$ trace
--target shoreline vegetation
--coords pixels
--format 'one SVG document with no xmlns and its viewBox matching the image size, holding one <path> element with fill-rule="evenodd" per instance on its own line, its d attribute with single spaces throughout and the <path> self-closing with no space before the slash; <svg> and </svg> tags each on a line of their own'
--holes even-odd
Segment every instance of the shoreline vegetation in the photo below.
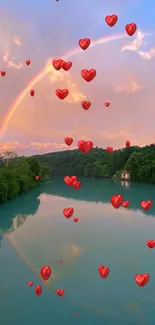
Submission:
<svg viewBox="0 0 155 325">
<path fill-rule="evenodd" d="M 33 157 L 14 157 L 16 155 L 14 152 L 5 153 L 5 159 L 1 161 L 0 168 L 0 204 L 6 201 L 14 198 L 18 195 L 25 193 L 36 187 L 40 182 L 40 181 L 44 181 L 50 179 L 50 174 L 48 166 L 44 164 L 41 164 L 38 160 Z M 39 179 L 36 179 L 36 176 L 39 176 Z"/>
<path fill-rule="evenodd" d="M 69 150 L 39 155 L 35 155 L 30 157 L 18 157 L 16 153 L 11 151 L 10 152 L 6 152 L 0 155 L 0 204 L 15 197 L 20 194 L 25 193 L 37 186 L 42 181 L 48 180 L 52 178 L 52 176 L 58 176 L 75 175 L 79 177 L 98 178 L 110 178 L 121 179 L 121 175 L 124 170 L 130 173 L 130 181 L 137 182 L 155 184 L 155 144 L 151 144 L 142 148 L 134 146 L 117 150 L 112 152 L 108 152 L 104 149 L 98 147 L 94 148 L 87 154 L 82 153 L 78 150 Z M 39 180 L 35 180 L 36 175 L 40 177 Z"/>
</svg>

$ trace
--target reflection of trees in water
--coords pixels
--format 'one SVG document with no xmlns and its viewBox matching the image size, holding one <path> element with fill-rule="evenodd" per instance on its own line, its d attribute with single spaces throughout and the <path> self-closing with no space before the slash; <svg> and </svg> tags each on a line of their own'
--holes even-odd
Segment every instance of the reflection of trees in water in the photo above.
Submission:
<svg viewBox="0 0 155 325">
<path fill-rule="evenodd" d="M 122 187 L 120 182 L 109 180 L 98 179 L 94 180 L 86 179 L 81 179 L 82 187 L 77 191 L 72 188 L 68 187 L 64 182 L 62 178 L 51 181 L 48 181 L 43 183 L 38 187 L 26 194 L 20 195 L 15 199 L 7 202 L 1 205 L 0 230 L 1 229 L 3 233 L 10 231 L 13 231 L 24 223 L 27 217 L 27 216 L 36 214 L 37 210 L 38 210 L 40 205 L 40 201 L 39 197 L 41 193 L 52 195 L 79 200 L 90 202 L 99 203 L 109 203 L 112 195 L 119 193 L 123 195 L 124 199 L 130 201 L 130 205 L 127 210 L 134 210 L 143 212 L 147 216 L 151 217 L 155 215 L 155 209 L 154 205 L 147 211 L 142 210 L 140 206 L 140 201 L 148 199 L 154 201 L 154 186 L 149 185 L 137 184 L 131 184 L 130 190 Z"/>
<path fill-rule="evenodd" d="M 3 234 L 0 230 L 0 249 L 1 247 L 1 242 L 3 238 Z"/>
<path fill-rule="evenodd" d="M 9 231 L 11 231 L 11 232 L 18 228 L 19 227 L 23 224 L 24 224 L 25 221 L 27 217 L 27 215 L 25 215 L 19 214 L 21 215 L 17 215 L 14 219 L 13 217 L 12 224 L 12 225 Z"/>
<path fill-rule="evenodd" d="M 55 180 L 52 184 L 48 182 L 44 184 L 44 193 L 76 200 L 83 201 L 101 203 L 109 203 L 112 196 L 116 194 L 122 194 L 125 200 L 130 200 L 130 205 L 126 210 L 131 210 L 140 211 L 149 217 L 155 216 L 155 206 L 153 203 L 151 208 L 147 211 L 143 210 L 140 205 L 141 200 L 150 200 L 154 202 L 155 185 L 145 184 L 130 183 L 130 187 L 123 187 L 120 181 L 116 181 L 108 179 L 109 180 L 103 179 L 94 179 L 84 178 L 86 179 L 79 178 L 82 184 L 81 188 L 79 190 L 75 190 L 71 187 L 67 187 L 62 178 Z"/>
<path fill-rule="evenodd" d="M 15 199 L 9 201 L 1 205 L 0 230 L 1 228 L 2 233 L 4 234 L 9 231 L 13 231 L 24 223 L 26 219 L 29 215 L 34 215 L 37 211 L 39 209 L 40 203 L 39 194 L 40 196 L 40 188 L 37 188 L 26 194 L 21 195 L 19 196 Z"/>
</svg>

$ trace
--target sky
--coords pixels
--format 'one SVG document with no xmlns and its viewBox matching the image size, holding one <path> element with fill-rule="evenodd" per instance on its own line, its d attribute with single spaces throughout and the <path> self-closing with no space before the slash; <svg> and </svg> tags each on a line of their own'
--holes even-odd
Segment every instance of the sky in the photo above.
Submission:
<svg viewBox="0 0 155 325">
<path fill-rule="evenodd" d="M 75 149 L 79 140 L 93 141 L 94 146 L 104 147 L 111 146 L 115 149 L 124 147 L 127 139 L 134 145 L 141 146 L 155 142 L 154 129 L 155 112 L 154 105 L 154 95 L 155 81 L 154 77 L 155 65 L 155 2 L 151 0 L 132 0 L 128 1 L 120 0 L 58 0 L 31 1 L 19 0 L 0 0 L 0 70 L 6 72 L 5 77 L 0 77 L 0 151 L 13 150 L 20 155 L 38 154 L 69 149 L 64 142 L 64 137 L 72 137 L 74 141 L 70 149 Z M 72 62 L 72 68 L 67 72 L 55 70 L 52 66 L 52 60 L 61 58 Z M 81 76 L 81 69 L 95 69 L 97 74 L 93 81 L 87 83 Z M 91 39 L 92 46 L 85 51 L 80 50 L 78 40 L 87 37 Z M 62 102 L 55 94 L 56 88 L 69 89 L 69 96 Z M 105 21 L 105 16 L 115 14 L 119 17 L 117 24 L 113 27 L 109 27 Z M 125 26 L 132 22 L 137 24 L 137 32 L 130 38 L 125 31 Z M 81 105 L 82 100 L 87 100 L 91 102 L 91 108 L 85 112 Z M 35 96 L 31 97 L 29 93 L 31 88 L 35 90 Z M 31 60 L 30 66 L 26 66 L 25 60 Z M 105 107 L 105 101 L 110 101 L 110 107 Z M 34 81 L 39 74 L 39 81 Z M 25 90 L 25 94 L 21 95 Z"/>
</svg>

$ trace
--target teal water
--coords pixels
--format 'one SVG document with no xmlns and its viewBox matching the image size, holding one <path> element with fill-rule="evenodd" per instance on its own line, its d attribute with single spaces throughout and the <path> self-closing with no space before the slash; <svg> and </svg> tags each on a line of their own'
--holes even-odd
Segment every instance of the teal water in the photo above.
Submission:
<svg viewBox="0 0 155 325">
<path fill-rule="evenodd" d="M 149 239 L 155 239 L 155 186 L 151 185 L 131 184 L 125 187 L 121 182 L 115 182 L 111 180 L 93 180 L 81 179 L 82 188 L 78 191 L 68 187 L 62 179 L 46 182 L 38 188 L 27 194 L 20 196 L 14 200 L 1 205 L 0 216 L 0 325 L 40 325 L 48 323 L 55 325 L 65 324 L 70 325 L 74 324 L 87 325 L 137 325 L 142 324 L 153 325 L 155 314 L 155 249 L 149 249 L 144 242 Z M 130 200 L 130 209 L 121 208 L 116 211 L 109 202 L 112 195 L 119 193 L 123 194 L 125 199 Z M 44 265 L 50 265 L 54 271 L 50 280 L 46 286 L 41 280 L 39 274 L 40 268 Z M 150 282 L 143 288 L 139 287 L 133 279 L 136 273 L 146 273 L 150 273 Z M 75 209 L 75 216 L 79 218 L 79 223 L 74 223 L 72 219 L 67 220 L 62 214 L 62 210 L 70 205 Z M 107 279 L 101 279 L 98 273 L 98 264 L 102 264 L 109 267 L 111 272 Z M 34 285 L 41 284 L 43 288 L 43 294 L 38 298 L 34 292 L 34 287 L 28 287 L 28 281 L 34 281 Z M 153 205 L 147 213 L 140 208 L 140 200 L 153 200 Z M 65 289 L 65 295 L 60 298 L 54 291 L 59 288 Z M 63 263 L 58 263 L 61 258 Z"/>
</svg>

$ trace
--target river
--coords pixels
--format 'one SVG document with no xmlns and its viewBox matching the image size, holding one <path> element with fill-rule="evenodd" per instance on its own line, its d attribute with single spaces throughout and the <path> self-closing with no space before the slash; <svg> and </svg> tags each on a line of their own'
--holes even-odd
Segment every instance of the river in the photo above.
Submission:
<svg viewBox="0 0 155 325">
<path fill-rule="evenodd" d="M 137 325 L 141 324 L 154 325 L 155 299 L 155 250 L 147 247 L 146 240 L 155 238 L 155 204 L 146 213 L 140 206 L 141 200 L 154 200 L 155 190 L 155 185 L 131 184 L 110 180 L 81 179 L 82 185 L 81 189 L 76 190 L 67 186 L 61 178 L 43 183 L 32 191 L 2 205 L 0 209 L 0 319 L 2 325 L 41 325 L 46 323 L 56 325 L 65 324 L 70 325 L 74 324 L 87 325 Z M 110 203 L 111 196 L 118 193 L 122 194 L 126 200 L 130 200 L 130 206 L 126 208 L 114 209 Z M 146 273 L 150 274 L 150 281 L 144 288 L 139 287 L 134 280 L 135 273 Z M 53 272 L 48 283 L 43 283 L 39 275 L 42 265 L 50 265 Z M 72 219 L 66 219 L 62 212 L 65 207 L 74 207 L 74 215 L 80 219 L 76 224 Z M 110 274 L 106 279 L 102 279 L 99 275 L 97 267 L 101 264 L 110 268 Z M 36 296 L 34 290 L 35 285 L 42 285 L 43 291 L 41 296 Z M 56 293 L 56 289 L 65 289 L 65 296 L 59 297 Z M 28 281 L 34 281 L 34 286 L 28 287 Z"/>
</svg>

